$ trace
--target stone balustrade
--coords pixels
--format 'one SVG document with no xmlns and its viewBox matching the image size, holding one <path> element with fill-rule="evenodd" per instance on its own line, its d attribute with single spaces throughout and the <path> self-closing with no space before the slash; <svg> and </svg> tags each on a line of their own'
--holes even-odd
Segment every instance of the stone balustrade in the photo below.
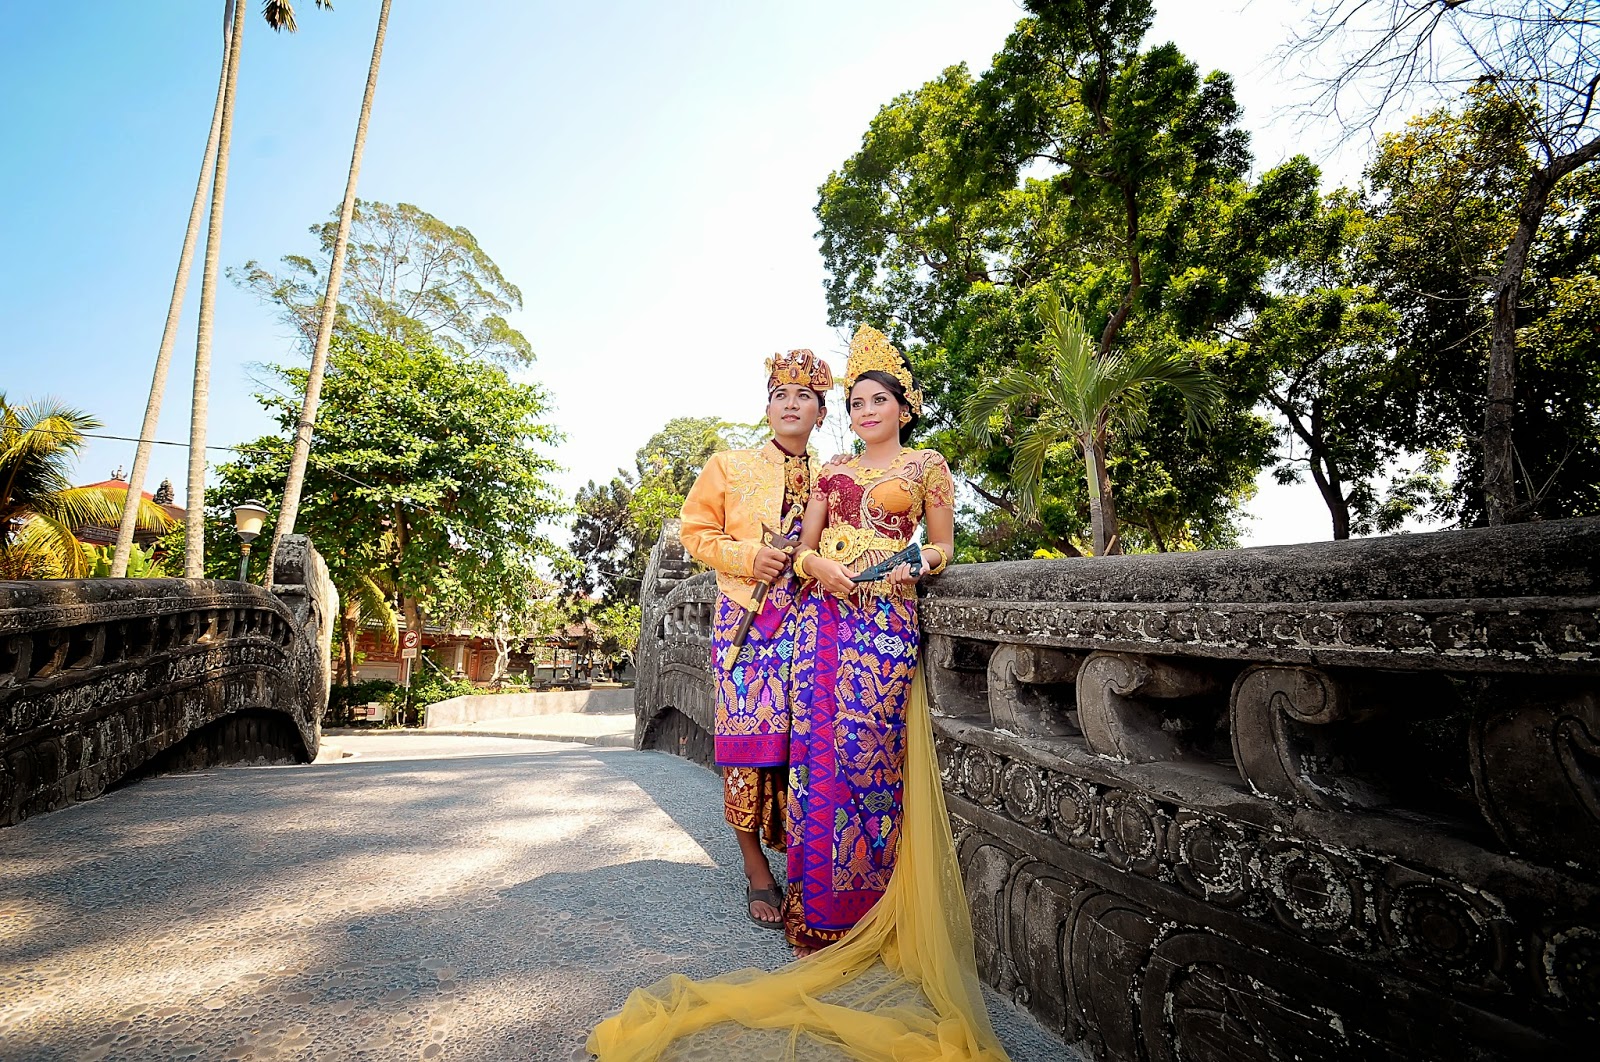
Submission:
<svg viewBox="0 0 1600 1062">
<path fill-rule="evenodd" d="M 330 679 L 328 650 L 338 600 L 321 559 L 303 536 L 287 536 L 279 550 L 273 591 L 241 582 L 163 579 L 0 581 L 0 826 L 101 794 L 107 787 L 144 773 L 240 761 L 305 762 L 316 756 Z"/>
<path fill-rule="evenodd" d="M 938 750 L 986 979 L 1102 1059 L 1130 1060 L 1569 1058 L 1600 1030 L 1600 521 L 1588 520 L 1246 550 L 957 566 L 924 585 L 921 620 Z M 690 578 L 669 526 L 645 582 L 636 742 L 711 764 L 710 616 L 717 590 L 709 574 Z"/>
</svg>

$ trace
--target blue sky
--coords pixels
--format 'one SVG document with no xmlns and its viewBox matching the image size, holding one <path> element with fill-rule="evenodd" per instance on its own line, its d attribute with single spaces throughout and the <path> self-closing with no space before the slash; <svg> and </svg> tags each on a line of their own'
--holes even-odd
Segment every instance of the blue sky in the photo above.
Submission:
<svg viewBox="0 0 1600 1062">
<path fill-rule="evenodd" d="M 1011 0 L 820 0 L 802 5 L 700 0 L 670 4 L 426 3 L 396 0 L 359 189 L 363 198 L 410 202 L 473 233 L 525 296 L 514 321 L 539 353 L 528 375 L 548 389 L 567 441 L 559 453 L 566 492 L 627 462 L 652 431 L 674 415 L 716 415 L 748 422 L 760 414 L 761 360 L 773 350 L 804 346 L 833 357 L 846 343 L 827 323 L 813 212 L 818 184 L 853 151 L 877 107 L 961 60 L 981 71 L 1022 12 Z M 14 402 L 52 394 L 101 418 L 106 433 L 133 436 L 139 426 L 209 118 L 220 55 L 220 2 L 24 6 L 10 13 L 0 52 L 1 141 L 0 198 L 8 207 L 0 314 L 9 323 L 0 386 Z M 378 3 L 341 0 L 331 14 L 301 0 L 298 35 L 273 35 L 249 0 L 222 252 L 225 266 L 313 250 L 307 227 L 331 213 L 341 197 Z M 1350 179 L 1360 150 L 1326 156 L 1328 137 L 1274 114 L 1292 91 L 1270 56 L 1285 38 L 1292 0 L 1166 2 L 1150 41 L 1171 39 L 1201 64 L 1234 74 L 1262 169 L 1302 150 L 1325 162 L 1330 179 Z M 237 444 L 270 429 L 254 400 L 262 363 L 294 359 L 294 342 L 270 309 L 224 281 L 217 308 L 209 441 Z M 1328 537 L 1328 516 L 1312 488 L 1280 488 L 1265 480 L 1247 542 L 1299 541 Z M 187 440 L 199 255 L 158 432 L 160 439 Z M 94 442 L 79 470 L 83 482 L 132 464 L 132 443 Z M 158 447 L 147 489 L 168 476 L 183 493 L 185 451 Z"/>
</svg>

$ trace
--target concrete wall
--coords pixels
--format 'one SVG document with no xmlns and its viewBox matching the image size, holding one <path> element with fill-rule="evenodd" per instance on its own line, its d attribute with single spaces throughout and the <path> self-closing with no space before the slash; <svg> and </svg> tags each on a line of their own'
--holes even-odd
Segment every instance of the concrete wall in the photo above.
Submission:
<svg viewBox="0 0 1600 1062">
<path fill-rule="evenodd" d="M 430 705 L 426 712 L 426 728 L 446 728 L 480 720 L 523 717 L 562 713 L 607 713 L 630 712 L 634 709 L 634 689 L 604 688 L 589 690 L 529 692 L 525 693 L 474 695 L 453 698 Z"/>
</svg>

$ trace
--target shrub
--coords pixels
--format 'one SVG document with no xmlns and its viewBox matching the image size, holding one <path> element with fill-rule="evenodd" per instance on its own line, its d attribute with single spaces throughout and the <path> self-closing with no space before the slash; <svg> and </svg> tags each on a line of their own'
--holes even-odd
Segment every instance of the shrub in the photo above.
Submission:
<svg viewBox="0 0 1600 1062">
<path fill-rule="evenodd" d="M 472 683 L 463 678 L 457 678 L 430 671 L 424 674 L 415 676 L 411 688 L 411 703 L 413 707 L 422 708 L 437 702 L 459 696 L 466 696 L 480 692 Z"/>
</svg>

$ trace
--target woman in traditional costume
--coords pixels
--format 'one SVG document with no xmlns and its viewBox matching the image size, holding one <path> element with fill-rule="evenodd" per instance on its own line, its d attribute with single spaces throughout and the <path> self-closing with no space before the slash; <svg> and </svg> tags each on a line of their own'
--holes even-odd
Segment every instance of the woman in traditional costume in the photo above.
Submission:
<svg viewBox="0 0 1600 1062">
<path fill-rule="evenodd" d="M 923 571 L 943 570 L 950 557 L 953 520 L 949 468 L 936 452 L 903 449 L 901 432 L 913 428 L 922 400 L 902 359 L 881 333 L 865 326 L 855 334 L 846 376 L 851 422 L 865 444 L 862 454 L 829 462 L 807 507 L 797 571 L 815 584 L 803 590 L 795 659 L 787 847 L 791 882 L 784 904 L 786 928 L 798 952 L 813 952 L 773 972 L 745 968 L 702 982 L 678 975 L 631 994 L 621 1011 L 594 1029 L 587 1048 L 602 1061 L 854 1059 L 887 1062 L 1003 1062 L 1007 1058 L 990 1025 L 975 967 L 971 926 L 936 760 L 923 676 L 917 664 L 916 574 L 907 563 L 858 585 L 851 577 L 894 555 L 924 523 Z"/>
<path fill-rule="evenodd" d="M 935 451 L 906 448 L 920 412 L 921 396 L 903 359 L 880 332 L 865 327 L 855 335 L 845 380 L 850 425 L 864 444 L 861 454 L 837 456 L 820 471 L 805 515 L 796 573 L 811 581 L 803 592 L 797 617 L 791 748 L 785 930 L 800 956 L 840 940 L 883 895 L 894 871 L 902 816 L 907 696 L 917 668 L 920 643 L 914 573 L 909 561 L 898 564 L 884 577 L 858 582 L 859 574 L 905 553 L 921 523 L 926 528 L 916 570 L 936 575 L 948 565 L 953 546 L 953 484 L 946 460 Z"/>
</svg>

